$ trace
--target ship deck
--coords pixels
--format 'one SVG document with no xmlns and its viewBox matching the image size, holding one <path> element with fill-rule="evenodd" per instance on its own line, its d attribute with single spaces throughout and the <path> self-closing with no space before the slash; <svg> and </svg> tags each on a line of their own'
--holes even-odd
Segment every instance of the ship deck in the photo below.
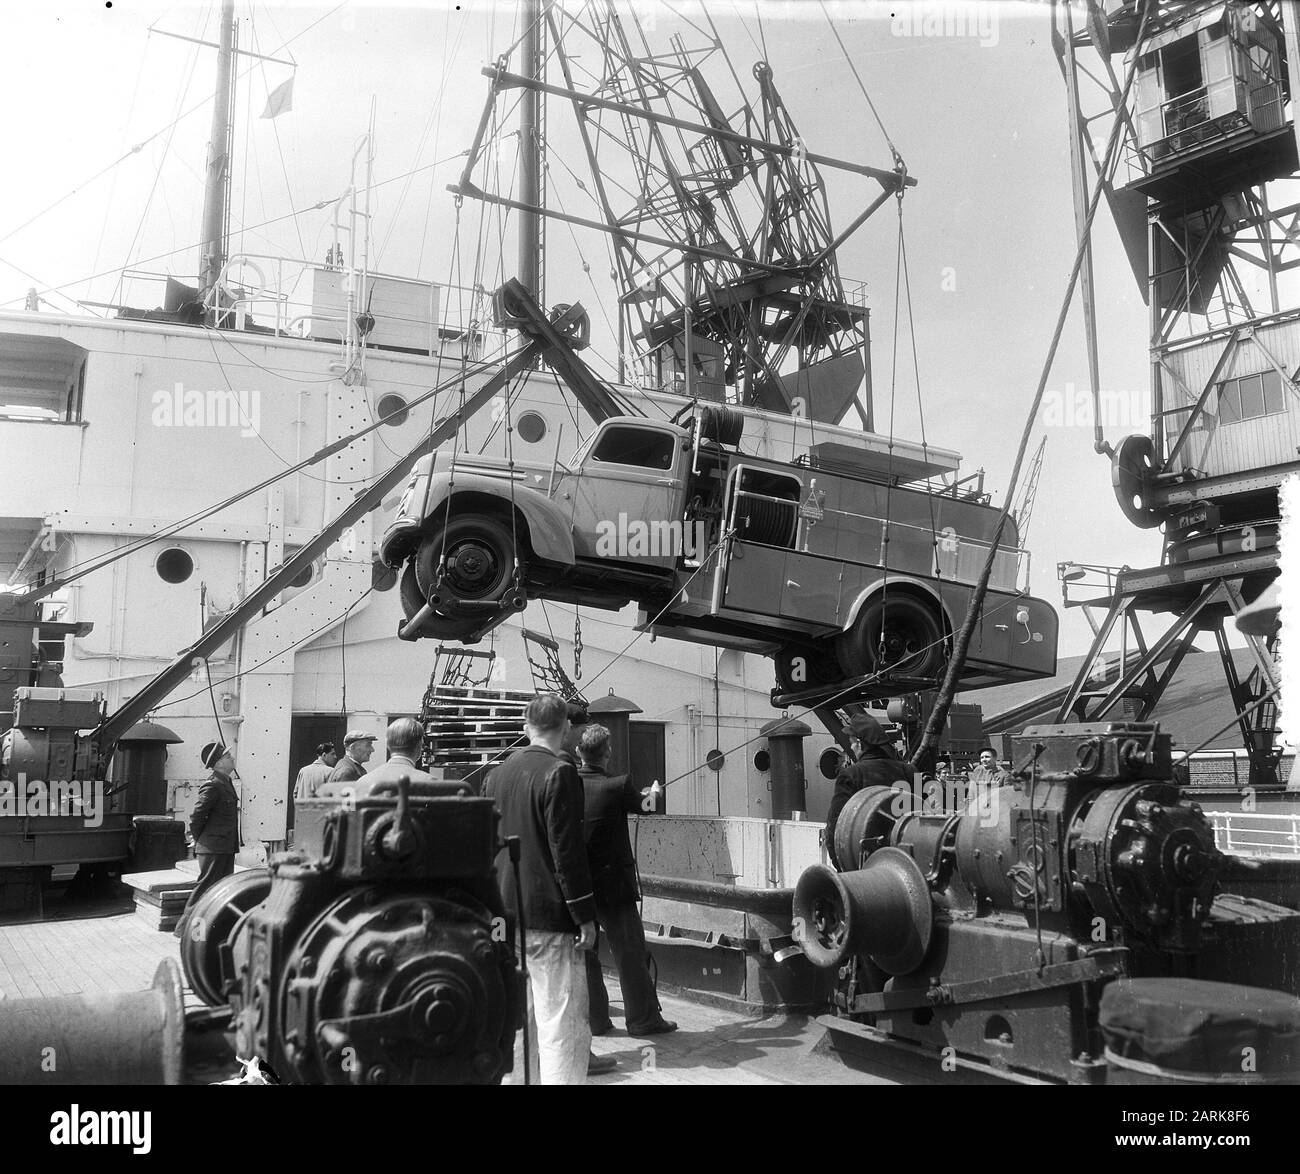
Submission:
<svg viewBox="0 0 1300 1174">
<path fill-rule="evenodd" d="M 617 980 L 608 977 L 612 1011 L 617 1027 L 607 1035 L 593 1040 L 593 1052 L 617 1056 L 618 1070 L 588 1080 L 593 1085 L 891 1085 L 903 1082 L 894 1074 L 869 1074 L 849 1068 L 827 1048 L 824 1029 L 809 1016 L 790 1014 L 755 1016 L 667 994 L 661 997 L 665 1015 L 680 1024 L 676 1033 L 644 1039 L 628 1037 L 622 1028 Z M 150 987 L 156 968 L 166 957 L 177 958 L 177 942 L 170 933 L 153 930 L 132 912 L 112 912 L 99 916 L 0 925 L 0 1000 L 141 991 Z M 239 1071 L 232 1054 L 210 1044 L 187 1053 L 186 1083 L 212 1083 Z M 204 1006 L 187 986 L 184 993 L 186 1013 Z M 522 1072 L 521 1045 L 516 1048 L 516 1072 Z"/>
</svg>

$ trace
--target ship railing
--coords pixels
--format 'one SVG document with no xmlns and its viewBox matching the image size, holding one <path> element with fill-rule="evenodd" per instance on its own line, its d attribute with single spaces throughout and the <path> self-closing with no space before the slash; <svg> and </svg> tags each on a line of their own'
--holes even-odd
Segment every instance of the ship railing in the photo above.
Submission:
<svg viewBox="0 0 1300 1174">
<path fill-rule="evenodd" d="M 1300 814 L 1276 814 L 1216 811 L 1206 811 L 1205 815 L 1213 824 L 1217 849 L 1230 855 L 1270 859 L 1300 859 Z"/>
<path fill-rule="evenodd" d="M 336 272 L 352 282 L 382 280 L 429 287 L 432 292 L 430 314 L 418 323 L 429 339 L 428 353 L 437 353 L 443 343 L 469 339 L 470 360 L 503 349 L 508 336 L 491 323 L 489 293 L 484 288 L 445 284 L 382 272 L 351 270 L 325 262 L 313 261 L 284 254 L 237 252 L 228 259 L 207 302 L 237 329 L 245 329 L 250 319 L 281 337 L 307 337 L 307 323 L 328 323 L 341 338 L 321 340 L 346 342 L 348 322 L 340 307 L 313 307 L 297 291 L 308 272 Z M 130 281 L 156 284 L 176 280 L 171 274 L 131 269 L 124 276 Z M 359 295 L 355 300 L 358 314 L 367 311 L 367 298 Z"/>
<path fill-rule="evenodd" d="M 1285 118 L 1281 83 L 1267 74 L 1261 74 L 1253 84 L 1240 76 L 1227 76 L 1134 113 L 1138 140 L 1128 140 L 1125 158 L 1130 183 L 1150 174 L 1154 169 L 1170 165 L 1179 157 L 1212 143 L 1221 142 L 1245 133 L 1265 134 L 1280 127 Z"/>
</svg>

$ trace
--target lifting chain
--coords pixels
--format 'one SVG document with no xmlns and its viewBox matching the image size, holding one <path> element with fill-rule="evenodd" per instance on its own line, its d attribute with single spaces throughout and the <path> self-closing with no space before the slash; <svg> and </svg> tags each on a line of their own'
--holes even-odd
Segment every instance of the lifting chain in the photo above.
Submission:
<svg viewBox="0 0 1300 1174">
<path fill-rule="evenodd" d="M 581 661 L 583 649 L 582 634 L 580 613 L 575 606 L 574 651 L 574 680 L 579 682 L 582 678 L 582 672 Z"/>
</svg>

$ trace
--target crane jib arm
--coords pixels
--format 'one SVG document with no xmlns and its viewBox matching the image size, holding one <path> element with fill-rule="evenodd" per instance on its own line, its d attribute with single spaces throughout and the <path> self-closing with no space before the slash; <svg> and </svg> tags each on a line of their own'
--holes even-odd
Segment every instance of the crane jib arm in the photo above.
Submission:
<svg viewBox="0 0 1300 1174">
<path fill-rule="evenodd" d="M 194 660 L 206 658 L 247 624 L 275 596 L 287 588 L 297 576 L 337 541 L 344 530 L 380 505 L 385 497 L 406 480 L 417 461 L 453 437 L 460 427 L 548 349 L 546 344 L 530 335 L 530 341 L 508 357 L 499 370 L 455 412 L 439 421 L 425 437 L 386 471 L 374 483 L 358 493 L 349 505 L 253 590 L 232 610 L 99 726 L 91 735 L 101 748 L 101 762 L 119 736 L 154 708 L 192 672 Z"/>
<path fill-rule="evenodd" d="M 527 288 L 517 279 L 510 279 L 498 290 L 494 300 L 494 310 L 498 325 L 513 327 L 535 341 L 542 351 L 547 362 L 560 377 L 596 423 L 618 415 L 641 414 L 638 409 L 619 401 L 575 352 L 586 345 L 588 324 L 580 303 L 563 310 L 556 306 L 554 318 L 548 317 Z"/>
</svg>

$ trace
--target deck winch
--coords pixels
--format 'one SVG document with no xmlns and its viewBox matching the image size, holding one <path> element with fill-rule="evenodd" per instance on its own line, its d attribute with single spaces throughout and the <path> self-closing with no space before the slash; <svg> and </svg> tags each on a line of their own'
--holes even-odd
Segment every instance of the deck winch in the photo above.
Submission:
<svg viewBox="0 0 1300 1174">
<path fill-rule="evenodd" d="M 903 1042 L 959 1051 L 1000 1068 L 1019 1068 L 1060 1079 L 1097 1079 L 1085 1074 L 1102 1052 L 1096 1014 L 1100 986 L 1113 977 L 1181 974 L 1213 979 L 1238 974 L 1248 941 L 1233 939 L 1232 917 L 1216 904 L 1216 884 L 1226 859 L 1215 848 L 1212 825 L 1196 804 L 1183 800 L 1172 781 L 1170 740 L 1154 723 L 1116 722 L 1028 728 L 1013 739 L 1014 785 L 967 797 L 963 810 L 928 811 L 909 791 L 867 787 L 847 803 L 835 828 L 835 849 L 845 873 L 814 865 L 800 876 L 793 899 L 796 931 L 807 958 L 821 968 L 839 967 L 838 1011 Z M 1284 986 L 1285 957 L 1263 957 L 1253 979 L 1260 986 Z M 1296 925 L 1294 912 L 1255 901 L 1251 918 Z"/>
<path fill-rule="evenodd" d="M 471 796 L 464 784 L 402 780 L 324 785 L 316 798 L 297 802 L 296 849 L 273 858 L 269 870 L 237 875 L 214 886 L 194 907 L 184 928 L 182 956 L 190 986 L 211 1006 L 229 1001 L 235 1015 L 238 1055 L 262 1057 L 282 1081 L 349 1084 L 495 1083 L 511 1066 L 522 988 L 496 882 L 497 814 L 491 800 Z"/>
</svg>

